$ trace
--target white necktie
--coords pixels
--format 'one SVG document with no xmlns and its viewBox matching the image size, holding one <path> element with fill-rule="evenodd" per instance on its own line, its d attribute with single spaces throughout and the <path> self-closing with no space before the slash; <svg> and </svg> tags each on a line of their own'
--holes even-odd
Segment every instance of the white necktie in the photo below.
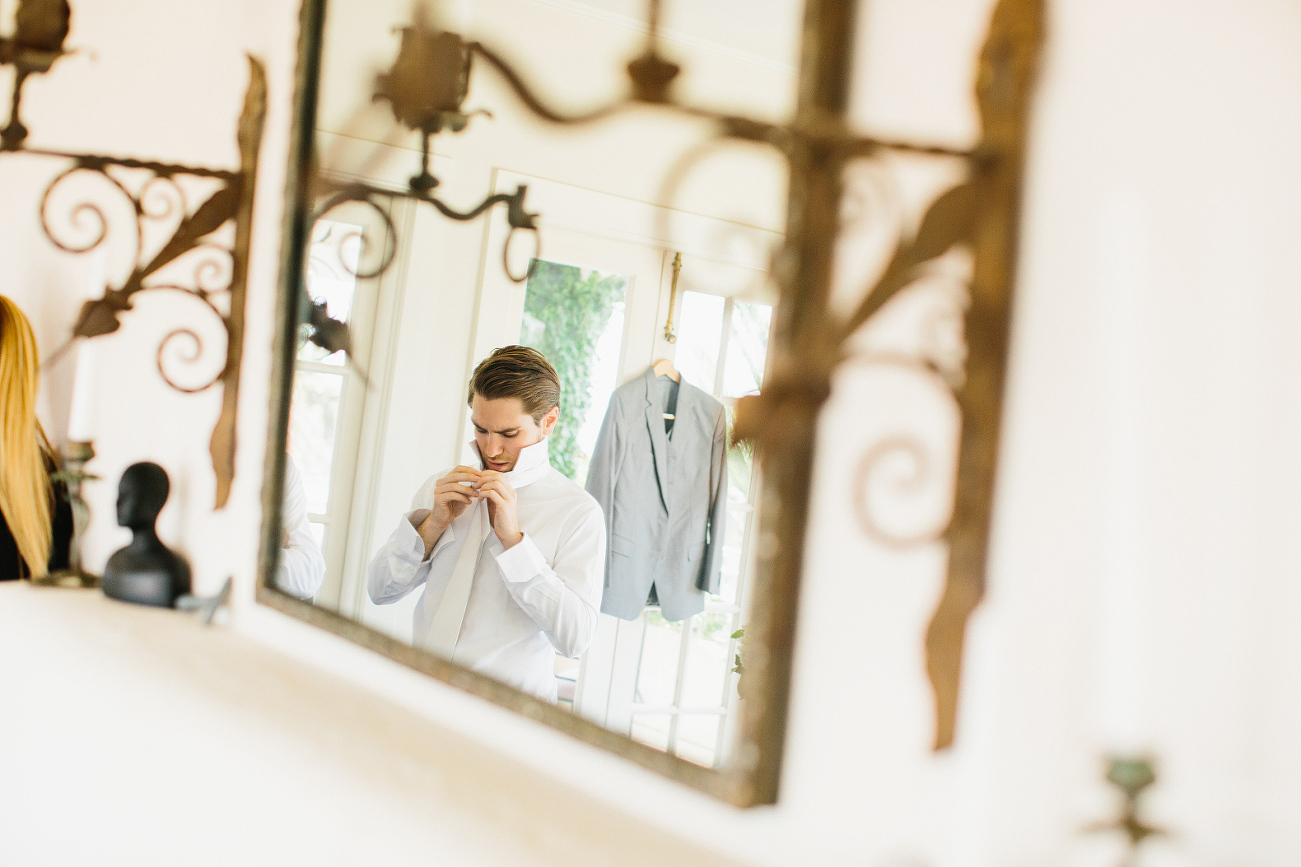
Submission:
<svg viewBox="0 0 1301 867">
<path fill-rule="evenodd" d="M 466 610 L 481 549 L 491 525 L 487 518 L 486 501 L 481 500 L 468 506 L 472 511 L 467 524 L 467 535 L 442 598 L 434 614 L 425 643 L 426 649 L 452 661 Z"/>
</svg>

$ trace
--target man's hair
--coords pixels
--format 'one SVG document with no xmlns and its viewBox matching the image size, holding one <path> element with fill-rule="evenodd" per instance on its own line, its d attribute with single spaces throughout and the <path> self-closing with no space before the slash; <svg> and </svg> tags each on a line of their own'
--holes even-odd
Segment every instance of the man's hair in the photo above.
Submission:
<svg viewBox="0 0 1301 867">
<path fill-rule="evenodd" d="M 525 412 L 538 421 L 559 403 L 560 387 L 558 374 L 542 354 L 535 349 L 519 345 L 509 345 L 495 350 L 476 367 L 471 378 L 467 402 L 471 404 L 476 394 L 488 400 L 507 398 L 519 398 Z"/>
</svg>

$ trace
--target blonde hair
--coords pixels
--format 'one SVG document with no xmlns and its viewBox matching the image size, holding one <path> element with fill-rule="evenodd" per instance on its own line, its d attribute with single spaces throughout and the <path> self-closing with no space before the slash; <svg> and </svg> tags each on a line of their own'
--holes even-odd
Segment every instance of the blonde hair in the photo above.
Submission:
<svg viewBox="0 0 1301 867">
<path fill-rule="evenodd" d="M 46 463 L 53 459 L 53 452 L 36 415 L 36 402 L 39 379 L 39 357 L 35 337 L 29 321 L 14 302 L 0 294 L 0 510 L 14 538 L 19 554 L 31 576 L 40 577 L 46 575 L 52 541 L 53 492 Z"/>
</svg>

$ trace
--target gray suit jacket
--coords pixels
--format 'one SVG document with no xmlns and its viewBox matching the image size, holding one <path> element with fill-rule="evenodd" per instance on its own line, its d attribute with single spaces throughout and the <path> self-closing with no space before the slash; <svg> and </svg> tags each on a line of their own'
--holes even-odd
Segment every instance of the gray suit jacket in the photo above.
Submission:
<svg viewBox="0 0 1301 867">
<path fill-rule="evenodd" d="M 718 591 L 727 497 L 726 466 L 726 414 L 722 403 L 683 380 L 680 385 L 671 437 L 665 434 L 661 390 L 652 368 L 645 373 L 617 389 L 612 397 L 592 455 L 586 487 L 603 508 L 608 536 L 606 572 L 601 611 L 629 621 L 641 616 L 653 581 L 664 618 L 677 621 L 702 611 L 707 593 Z"/>
</svg>

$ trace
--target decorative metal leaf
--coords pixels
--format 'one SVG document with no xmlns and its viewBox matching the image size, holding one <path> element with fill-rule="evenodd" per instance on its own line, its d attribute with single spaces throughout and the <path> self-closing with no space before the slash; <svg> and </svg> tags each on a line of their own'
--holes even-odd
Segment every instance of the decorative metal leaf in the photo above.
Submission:
<svg viewBox="0 0 1301 867">
<path fill-rule="evenodd" d="M 180 224 L 173 236 L 148 265 L 141 269 L 138 276 L 143 278 L 195 247 L 200 239 L 214 231 L 236 215 L 240 202 L 241 185 L 233 182 L 218 190 L 191 215 Z"/>
<path fill-rule="evenodd" d="M 225 189 L 219 191 L 195 212 L 185 228 L 194 241 L 214 230 L 228 219 L 235 219 L 235 236 L 232 251 L 235 265 L 230 283 L 230 311 L 226 319 L 229 337 L 227 362 L 222 375 L 223 383 L 222 409 L 210 439 L 210 452 L 217 482 L 214 509 L 222 509 L 228 502 L 235 472 L 239 379 L 243 345 L 244 313 L 248 273 L 247 263 L 251 237 L 252 203 L 259 151 L 266 109 L 266 75 L 263 63 L 248 54 L 250 78 L 236 136 L 240 152 L 240 172 Z"/>
<path fill-rule="evenodd" d="M 246 55 L 249 66 L 249 83 L 246 90 L 244 106 L 238 124 L 237 139 L 241 156 L 240 173 L 247 173 L 256 163 L 266 111 L 267 93 L 267 85 L 265 68 L 261 61 L 251 55 Z M 243 177 L 236 182 L 244 182 Z"/>
<path fill-rule="evenodd" d="M 948 190 L 933 202 L 924 216 L 916 236 L 911 243 L 900 243 L 883 275 L 846 322 L 842 334 L 848 337 L 910 283 L 918 266 L 943 254 L 956 245 L 970 240 L 976 211 L 976 197 L 974 185 L 968 182 Z"/>
<path fill-rule="evenodd" d="M 966 381 L 958 396 L 963 412 L 954 515 L 947 533 L 950 571 L 926 634 L 926 665 L 935 701 L 935 750 L 947 748 L 955 739 L 966 630 L 971 615 L 984 596 L 987 555 L 1007 349 L 1009 312 L 1017 248 L 1017 214 L 1027 122 L 1033 79 L 1043 37 L 1046 0 L 998 0 L 980 61 L 976 93 L 981 115 L 982 136 L 978 150 L 987 156 L 973 164 L 973 184 L 978 186 L 982 224 L 975 257 L 972 299 L 967 321 L 980 324 L 967 333 L 969 356 Z"/>
<path fill-rule="evenodd" d="M 318 304 L 312 304 L 308 321 L 313 331 L 309 338 L 311 342 L 330 353 L 341 351 L 351 354 L 352 348 L 351 336 L 347 324 L 329 317 L 326 303 L 322 302 Z"/>
<path fill-rule="evenodd" d="M 974 185 L 968 182 L 954 187 L 935 199 L 925 214 L 914 241 L 908 251 L 909 264 L 913 267 L 942 255 L 954 246 L 970 239 L 976 211 L 976 198 Z"/>
<path fill-rule="evenodd" d="M 79 312 L 73 333 L 75 337 L 91 338 L 115 332 L 121 326 L 117 316 L 130 308 L 130 301 L 121 293 L 109 290 L 102 298 L 85 301 Z"/>
</svg>

